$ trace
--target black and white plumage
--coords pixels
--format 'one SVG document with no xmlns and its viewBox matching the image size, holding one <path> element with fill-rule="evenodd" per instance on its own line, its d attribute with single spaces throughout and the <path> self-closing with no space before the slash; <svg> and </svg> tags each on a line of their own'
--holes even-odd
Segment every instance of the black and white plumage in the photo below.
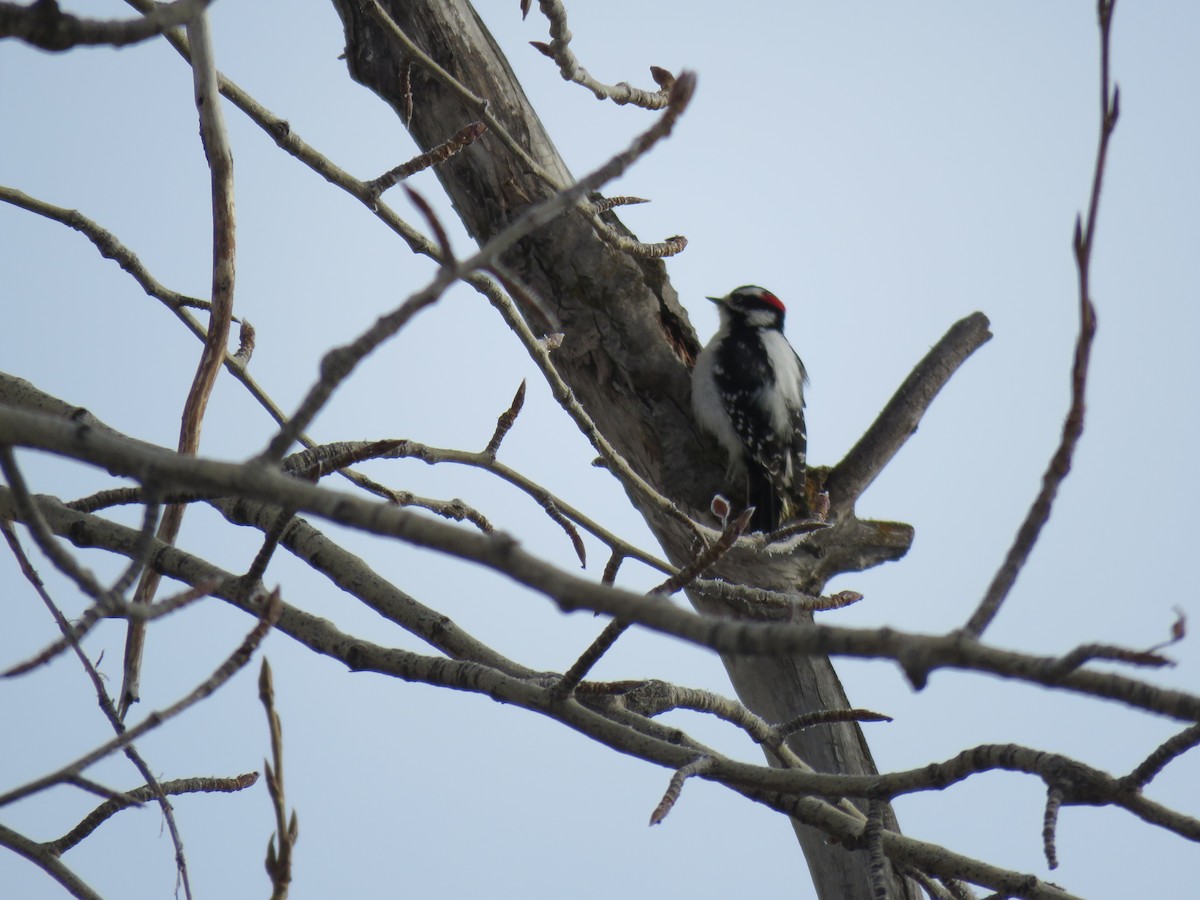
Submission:
<svg viewBox="0 0 1200 900">
<path fill-rule="evenodd" d="M 770 532 L 803 509 L 807 443 L 804 418 L 804 388 L 807 378 L 804 366 L 782 332 L 786 306 L 773 294 L 759 286 L 742 286 L 723 298 L 707 298 L 719 306 L 720 328 L 698 356 L 692 379 L 692 406 L 700 426 L 715 437 L 729 455 L 728 479 L 735 480 L 744 472 L 748 487 L 746 504 L 756 507 L 750 529 Z"/>
</svg>

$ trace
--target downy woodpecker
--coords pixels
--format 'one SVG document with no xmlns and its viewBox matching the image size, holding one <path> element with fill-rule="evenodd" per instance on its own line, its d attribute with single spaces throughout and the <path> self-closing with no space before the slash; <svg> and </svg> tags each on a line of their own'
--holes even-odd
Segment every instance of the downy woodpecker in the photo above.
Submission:
<svg viewBox="0 0 1200 900">
<path fill-rule="evenodd" d="M 720 328 L 698 356 L 692 377 L 692 406 L 700 426 L 715 437 L 730 457 L 726 478 L 734 482 L 743 472 L 747 483 L 747 504 L 757 508 L 749 528 L 759 531 L 771 531 L 803 511 L 806 459 L 806 439 L 803 390 L 807 380 L 804 366 L 782 332 L 786 306 L 772 293 L 758 286 L 742 286 L 723 298 L 707 297 L 719 307 Z"/>
</svg>

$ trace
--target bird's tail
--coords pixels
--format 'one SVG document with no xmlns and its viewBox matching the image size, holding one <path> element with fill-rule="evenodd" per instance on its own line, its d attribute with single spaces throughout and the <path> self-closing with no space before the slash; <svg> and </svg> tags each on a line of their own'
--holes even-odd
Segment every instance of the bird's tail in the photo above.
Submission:
<svg viewBox="0 0 1200 900">
<path fill-rule="evenodd" d="M 783 514 L 783 505 L 779 494 L 766 473 L 756 467 L 748 467 L 748 505 L 756 507 L 749 527 L 750 531 L 768 532 L 775 531 L 780 526 Z"/>
</svg>

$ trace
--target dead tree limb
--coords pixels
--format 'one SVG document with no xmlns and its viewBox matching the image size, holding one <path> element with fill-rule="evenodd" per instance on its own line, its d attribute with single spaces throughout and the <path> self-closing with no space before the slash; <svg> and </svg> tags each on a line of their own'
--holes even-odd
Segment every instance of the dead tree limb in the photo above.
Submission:
<svg viewBox="0 0 1200 900">
<path fill-rule="evenodd" d="M 642 478 L 698 517 L 721 487 L 723 463 L 716 448 L 701 438 L 689 411 L 689 371 L 700 345 L 660 260 L 634 257 L 612 246 L 583 214 L 573 211 L 517 243 L 503 258 L 503 267 L 549 307 L 565 340 L 554 356 L 563 377 L 609 441 Z M 351 76 L 375 92 L 401 116 L 411 107 L 410 133 L 425 151 L 479 115 L 469 97 L 487 99 L 487 111 L 524 150 L 520 155 L 489 134 L 437 168 L 438 175 L 470 235 L 483 243 L 530 206 L 548 196 L 571 176 L 496 43 L 466 0 L 423 0 L 382 4 L 398 27 L 440 70 L 414 65 L 405 92 L 395 75 L 413 57 L 371 11 L 350 0 L 333 0 L 346 29 L 346 56 Z M 731 553 L 715 573 L 729 580 L 779 590 L 818 590 L 835 573 L 858 570 L 903 556 L 913 538 L 910 526 L 859 521 L 850 510 L 808 544 L 812 551 L 772 556 Z M 818 709 L 850 707 L 828 659 L 804 655 L 772 659 L 729 655 L 723 657 L 737 692 L 746 705 L 768 721 L 785 721 Z M 820 897 L 868 897 L 871 885 L 866 857 L 830 845 L 822 833 L 796 826 Z M 869 775 L 876 770 L 857 722 L 793 736 L 790 744 L 818 770 Z M 693 534 L 629 492 L 673 563 L 681 565 L 694 556 Z M 693 603 L 703 611 L 731 615 L 724 601 L 692 591 Z M 893 872 L 888 874 L 893 898 L 916 898 L 917 888 Z M 608 227 L 629 235 L 610 210 L 601 216 Z M 541 309 L 523 308 L 530 321 L 542 320 Z M 884 827 L 896 826 L 889 809 Z M 459 84 L 447 84 L 446 72 Z"/>
</svg>

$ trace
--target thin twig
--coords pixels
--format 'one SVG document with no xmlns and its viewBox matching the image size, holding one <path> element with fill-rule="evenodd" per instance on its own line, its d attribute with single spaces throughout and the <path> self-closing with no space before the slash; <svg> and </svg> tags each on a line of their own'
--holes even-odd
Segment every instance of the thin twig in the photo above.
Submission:
<svg viewBox="0 0 1200 900">
<path fill-rule="evenodd" d="M 361 600 L 368 608 L 396 623 L 451 658 L 468 659 L 524 678 L 532 673 L 463 631 L 454 623 L 372 572 L 368 578 L 362 578 L 363 562 L 299 517 L 281 538 L 291 552 L 331 580 L 336 586 Z M 0 405 L 8 404 L 8 409 L 36 410 L 41 416 L 72 422 L 75 427 L 130 440 L 91 415 L 43 393 L 27 383 L 0 373 Z M 265 532 L 274 521 L 280 504 L 264 504 L 232 499 L 242 491 L 225 489 L 193 491 L 193 496 L 208 497 L 224 495 L 231 499 L 213 499 L 213 506 L 235 524 L 253 526 Z M 183 580 L 208 590 L 226 577 L 237 590 L 237 602 L 244 610 L 242 583 L 232 574 L 222 573 L 217 580 L 195 574 Z M 74 520 L 78 528 L 58 533 L 86 546 L 83 536 L 91 530 L 88 521 L 105 521 L 82 515 Z M 0 515 L 22 519 L 10 491 L 0 488 Z M 43 497 L 38 499 L 38 511 L 49 509 L 72 515 L 66 505 Z M 673 571 L 666 563 L 649 558 L 653 566 Z M 152 555 L 156 565 L 162 564 L 158 549 Z M 127 605 L 120 614 L 131 614 L 136 611 Z M 101 530 L 119 526 L 106 521 Z M 3 425 L 0 434 L 8 437 Z M 147 446 L 134 441 L 133 446 Z"/>
<path fill-rule="evenodd" d="M 246 573 L 242 577 L 243 583 L 253 589 L 261 580 L 285 530 L 295 517 L 295 510 L 284 509 L 279 511 L 272 525 L 265 535 L 259 550 Z"/>
<path fill-rule="evenodd" d="M 12 189 L 0 186 L 0 199 L 73 228 L 86 236 L 105 258 L 112 259 L 136 281 L 148 295 L 162 302 L 201 341 L 206 340 L 207 330 L 187 312 L 187 308 L 210 309 L 210 303 L 173 292 L 154 279 L 137 257 L 108 231 L 77 211 L 57 207 Z M 245 349 L 248 329 L 244 329 L 238 354 L 227 354 L 224 363 L 226 368 L 277 423 L 285 421 L 284 413 L 248 373 L 244 365 L 249 356 L 239 356 Z M 98 492 L 94 497 L 79 501 L 81 509 L 94 510 L 119 498 L 116 502 L 142 502 L 140 488 Z M 377 495 L 396 501 L 396 493 L 351 470 L 342 470 L 341 474 L 353 483 Z M 410 505 L 418 505 L 442 515 L 454 517 L 452 510 L 434 501 L 408 495 Z M 402 224 L 382 203 L 374 210 L 386 223 L 398 228 Z M 496 290 L 488 279 L 477 278 L 471 281 L 480 291 Z M 413 251 L 436 255 L 432 246 L 417 241 Z M 230 84 L 228 91 L 231 97 L 249 104 L 253 103 Z M 298 440 L 308 448 L 317 444 L 306 434 L 300 434 Z M 400 229 L 401 236 L 416 241 L 420 236 Z M 330 176 L 333 181 L 358 196 L 351 187 Z M 222 78 L 222 93 L 226 92 L 227 82 Z M 318 162 L 311 163 L 318 172 L 322 171 Z M 270 131 L 270 123 L 257 122 Z M 466 517 L 483 526 L 468 513 Z M 302 161 L 308 161 L 305 156 L 297 154 Z M 264 114 L 251 105 L 251 110 Z"/>
<path fill-rule="evenodd" d="M 889 900 L 889 894 L 886 859 L 883 849 L 883 815 L 886 804 L 878 799 L 873 799 L 869 802 L 866 822 L 863 831 L 863 840 L 869 856 L 869 871 L 873 900 Z"/>
<path fill-rule="evenodd" d="M 92 683 L 100 707 L 117 735 L 123 735 L 123 726 L 116 708 L 98 671 L 84 652 L 69 623 L 49 594 L 8 522 L 0 518 L 0 525 L 21 569 L 47 607 L 64 637 L 64 642 L 70 646 Z M 174 847 L 177 871 L 186 897 L 191 900 L 190 880 L 182 842 L 172 808 L 157 779 L 133 744 L 131 739 L 122 748 L 125 755 L 139 772 L 151 797 L 158 802 Z M 141 558 L 146 552 L 142 545 L 143 537 L 140 533 L 130 558 Z M 80 773 L 74 772 L 71 777 L 76 784 L 81 783 Z"/>
<path fill-rule="evenodd" d="M 141 801 L 137 800 L 128 793 L 113 789 L 80 775 L 76 775 L 65 778 L 63 783 L 83 790 L 109 800 L 113 800 L 128 805 L 141 805 Z"/>
<path fill-rule="evenodd" d="M 132 559 L 127 567 L 108 591 L 109 596 L 120 597 L 132 586 L 145 566 L 150 546 L 154 537 L 161 505 L 153 491 L 143 487 L 144 505 L 141 544 L 140 552 Z"/>
<path fill-rule="evenodd" d="M 377 195 L 382 193 L 412 175 L 450 159 L 487 132 L 487 125 L 478 121 L 465 126 L 444 142 L 366 183 L 367 189 Z"/>
<path fill-rule="evenodd" d="M 402 47 L 406 59 L 419 66 L 453 92 L 521 162 L 523 168 L 538 178 L 555 191 L 566 190 L 565 186 L 538 162 L 509 132 L 500 121 L 491 114 L 489 101 L 476 95 L 443 68 L 408 37 L 378 0 L 366 0 L 362 7 L 371 14 L 388 35 Z"/>
<path fill-rule="evenodd" d="M 828 709 L 802 714 L 788 721 L 775 726 L 772 730 L 774 740 L 781 741 L 799 731 L 820 725 L 834 724 L 844 722 L 893 722 L 892 717 L 869 710 L 868 709 Z"/>
<path fill-rule="evenodd" d="M 233 82 L 218 72 L 221 93 L 274 140 L 279 147 L 331 183 L 355 197 L 415 252 L 443 263 L 436 246 L 408 224 L 358 180 L 298 137 L 288 122 L 270 112 Z M 462 279 L 485 296 L 517 336 L 552 388 L 552 394 L 609 465 L 659 508 L 694 531 L 697 527 L 675 505 L 637 475 L 607 442 L 566 385 L 549 356 L 549 349 L 533 334 L 509 298 L 490 279 L 479 273 L 467 273 Z M 398 36 L 414 58 L 428 60 L 436 77 L 442 78 L 470 105 L 486 113 L 487 103 L 474 95 L 424 55 L 402 33 Z M 230 356 L 226 364 L 278 424 L 286 421 L 283 412 Z M 529 169 L 555 188 L 561 185 L 514 143 L 497 121 L 485 115 L 481 119 L 524 160 Z M 183 57 L 190 61 L 192 55 L 186 39 L 174 30 L 164 35 Z M 177 304 L 171 309 L 201 339 L 205 331 Z M 341 473 L 359 486 L 378 493 L 378 486 L 354 472 Z M 669 132 L 673 125 L 670 108 L 652 131 Z M 126 0 L 132 6 L 146 13 L 154 7 L 151 0 Z M 307 447 L 315 444 L 303 433 L 298 437 Z"/>
<path fill-rule="evenodd" d="M 667 575 L 677 572 L 676 567 L 618 536 L 529 478 L 483 453 L 434 447 L 409 440 L 355 441 L 316 445 L 305 438 L 307 449 L 290 455 L 283 462 L 284 470 L 304 478 L 321 477 L 336 470 L 345 474 L 343 467 L 365 460 L 387 458 L 414 458 L 430 464 L 450 463 L 479 467 L 509 482 L 544 507 L 549 502 L 554 509 L 604 543 L 621 561 L 632 558 Z M 849 589 L 825 596 L 771 590 L 698 577 L 692 587 L 723 602 L 740 604 L 739 609 L 752 617 L 791 620 L 797 611 L 830 611 L 861 601 L 863 594 Z M 372 490 L 400 506 L 418 506 L 448 518 L 469 519 L 487 534 L 495 529 L 477 511 L 459 508 L 460 501 L 448 502 L 419 497 L 378 485 Z M 114 505 L 142 503 L 144 494 L 140 487 L 106 490 L 66 503 L 68 508 L 89 514 Z M 216 499 L 210 492 L 173 492 L 163 497 L 166 502 L 190 502 Z"/>
<path fill-rule="evenodd" d="M 647 91 L 636 88 L 624 82 L 614 85 L 607 85 L 595 80 L 581 64 L 568 45 L 573 37 L 568 27 L 565 6 L 558 0 L 539 0 L 539 8 L 549 21 L 551 40 L 549 44 L 536 41 L 530 42 L 533 47 L 555 62 L 564 80 L 572 81 L 588 89 L 599 100 L 609 99 L 618 105 L 630 104 L 649 110 L 659 110 L 666 106 L 673 79 L 668 71 L 652 66 L 652 74 L 660 88 L 655 91 Z"/>
<path fill-rule="evenodd" d="M 682 687 L 658 680 L 624 683 L 609 683 L 610 692 L 620 694 L 624 707 L 650 719 L 672 710 L 681 709 L 710 714 L 741 729 L 753 740 L 768 748 L 773 756 L 782 766 L 812 773 L 813 769 L 791 749 L 768 723 L 741 703 L 705 690 Z M 847 800 L 843 799 L 836 804 L 841 811 L 858 819 L 865 818 L 862 812 Z M 603 693 L 595 682 L 584 682 L 577 690 L 582 693 Z"/>
<path fill-rule="evenodd" d="M 272 672 L 268 662 L 264 656 L 259 675 L 259 695 L 267 716 L 274 765 L 264 759 L 266 782 L 276 819 L 276 830 L 269 840 L 265 865 L 272 882 L 272 900 L 286 900 L 292 878 L 292 852 L 298 836 L 298 821 L 295 809 L 288 817 L 284 787 L 282 728 L 280 718 L 274 706 L 274 693 Z"/>
<path fill-rule="evenodd" d="M 837 610 L 858 602 L 864 597 L 861 593 L 851 590 L 844 590 L 830 595 L 816 596 L 796 591 L 784 592 L 731 583 L 723 580 L 701 578 L 692 583 L 695 590 L 734 606 L 741 617 L 750 618 L 791 621 L 797 619 L 799 613 Z"/>
<path fill-rule="evenodd" d="M 88 237 L 104 257 L 113 259 L 134 278 L 146 293 L 166 305 L 199 340 L 205 341 L 207 331 L 186 311 L 185 307 L 209 309 L 211 304 L 172 291 L 154 279 L 135 255 L 109 232 L 78 212 L 57 207 L 0 185 L 0 199 L 73 228 Z M 486 531 L 491 528 L 482 517 L 452 504 L 393 491 L 352 470 L 341 470 L 340 474 L 360 487 L 394 502 L 420 506 L 443 516 L 459 519 L 467 518 Z M 278 424 L 285 419 L 282 411 L 244 369 L 252 348 L 253 331 L 248 322 L 242 321 L 241 343 L 236 354 L 226 356 L 225 367 Z M 90 511 L 118 503 L 143 502 L 144 494 L 141 488 L 122 488 L 97 493 L 90 497 L 74 501 L 78 509 Z M 163 498 L 168 502 L 203 499 L 210 495 L 195 494 L 182 499 L 177 492 Z M 299 441 L 310 449 L 317 446 L 307 434 L 300 434 Z"/>
<path fill-rule="evenodd" d="M 682 73 L 672 93 L 672 103 L 655 124 L 631 143 L 630 147 L 584 178 L 523 212 L 471 257 L 460 264 L 446 261 L 431 282 L 390 313 L 386 314 L 350 344 L 335 348 L 326 354 L 321 363 L 321 377 L 312 387 L 294 414 L 282 427 L 261 455 L 261 461 L 268 462 L 280 459 L 303 430 L 307 428 L 335 390 L 371 352 L 402 329 L 415 315 L 436 301 L 451 283 L 491 264 L 519 239 L 545 225 L 574 205 L 577 200 L 617 177 L 661 140 L 669 135 L 691 98 L 696 83 L 691 73 Z"/>
<path fill-rule="evenodd" d="M 484 455 L 495 459 L 502 442 L 513 426 L 524 404 L 526 392 L 526 380 L 522 379 L 510 405 L 506 411 L 499 416 L 494 432 L 483 451 Z"/>
<path fill-rule="evenodd" d="M 961 892 L 963 886 L 958 884 L 960 891 L 955 893 L 941 882 L 932 878 L 921 871 L 911 867 L 898 866 L 899 871 L 906 877 L 911 879 L 924 890 L 931 900 L 977 900 L 972 892 L 964 896 Z"/>
<path fill-rule="evenodd" d="M 1119 90 L 1111 87 L 1109 67 L 1111 19 L 1116 0 L 1098 0 L 1098 12 L 1101 47 L 1101 118 L 1099 138 L 1086 221 L 1076 218 L 1073 245 L 1078 277 L 1078 294 L 1080 325 L 1071 374 L 1071 400 L 1060 441 L 1043 476 L 1040 489 L 982 600 L 962 631 L 977 640 L 996 616 L 1030 555 L 1044 526 L 1049 519 L 1058 489 L 1070 471 L 1075 449 L 1084 427 L 1085 399 L 1091 351 L 1096 329 L 1096 315 L 1090 292 L 1090 269 L 1102 183 L 1110 140 L 1119 117 Z"/>
<path fill-rule="evenodd" d="M 187 308 L 211 310 L 210 302 L 172 291 L 156 280 L 138 257 L 109 231 L 78 211 L 57 206 L 6 186 L 0 186 L 0 200 L 65 225 L 87 237 L 104 258 L 113 260 L 136 281 L 146 294 L 157 299 L 177 314 Z M 193 332 L 203 339 L 204 329 L 189 315 L 185 320 L 191 322 Z"/>
<path fill-rule="evenodd" d="M 735 543 L 750 521 L 752 510 L 747 510 L 730 523 L 717 541 L 701 550 L 692 561 L 649 592 L 649 596 L 668 596 L 685 588 L 707 569 L 716 564 Z M 559 698 L 567 697 L 619 638 L 634 623 L 621 618 L 614 618 L 568 670 L 553 688 L 554 695 Z"/>
<path fill-rule="evenodd" d="M 939 883 L 947 893 L 947 900 L 978 900 L 973 891 L 960 880 L 946 876 L 940 876 Z M 924 887 L 923 873 L 913 875 Z"/>
<path fill-rule="evenodd" d="M 77 774 L 118 749 L 122 749 L 139 738 L 215 692 L 245 665 L 278 618 L 282 608 L 279 593 L 276 591 L 261 600 L 261 619 L 234 652 L 204 681 L 179 701 L 163 710 L 151 713 L 139 724 L 122 732 L 111 740 L 53 772 L 0 795 L 0 806 L 10 804 L 61 782 L 68 777 Z"/>
<path fill-rule="evenodd" d="M 687 778 L 707 772 L 712 768 L 714 761 L 711 757 L 704 756 L 687 765 L 680 768 L 674 773 L 660 802 L 651 815 L 649 824 L 653 826 L 661 823 L 669 813 L 677 801 Z"/>
<path fill-rule="evenodd" d="M 1200 724 L 1196 724 L 1174 735 L 1162 744 L 1131 772 L 1119 780 L 1129 789 L 1141 791 L 1147 785 L 1173 760 L 1192 748 L 1200 745 Z"/>
<path fill-rule="evenodd" d="M 76 846 L 92 833 L 105 821 L 122 810 L 157 798 L 157 793 L 151 786 L 144 785 L 123 793 L 125 799 L 115 798 L 102 804 L 90 813 L 68 833 L 43 845 L 52 854 L 59 856 Z M 187 793 L 208 792 L 219 792 L 230 793 L 243 790 L 258 782 L 258 773 L 253 772 L 231 777 L 203 777 L 172 780 L 160 783 L 158 787 L 163 795 L 170 796 Z"/>
<path fill-rule="evenodd" d="M 533 157 L 507 130 L 502 123 L 491 114 L 489 102 L 475 94 L 437 63 L 408 37 L 378 0 L 366 0 L 365 9 L 403 49 L 407 61 L 415 62 L 460 98 L 521 162 L 523 168 L 540 179 L 554 190 L 563 191 L 567 188 Z M 687 244 L 686 238 L 675 236 L 657 244 L 643 244 L 619 232 L 601 220 L 593 211 L 584 194 L 573 198 L 572 202 L 588 219 L 602 239 L 619 248 L 635 255 L 652 258 L 672 255 L 681 251 Z M 662 69 L 651 69 L 666 76 L 659 81 L 665 102 L 660 105 L 666 107 L 663 118 L 671 115 L 672 107 L 678 100 L 679 82 L 690 78 L 693 82 L 688 88 L 689 94 L 694 85 L 694 74 L 682 72 L 676 80 Z"/>
<path fill-rule="evenodd" d="M 352 464 L 369 460 L 396 457 L 395 450 L 408 442 L 392 439 L 372 442 L 336 442 L 331 444 L 315 445 L 309 440 L 304 441 L 308 449 L 293 454 L 282 461 L 283 469 L 310 480 L 316 480 L 335 471 L 346 476 L 351 481 L 399 506 L 423 508 L 440 516 L 457 521 L 469 521 L 485 533 L 491 533 L 494 529 L 491 523 L 483 514 L 460 499 L 444 500 L 418 496 L 412 492 L 392 489 L 364 475 L 347 469 Z"/>
<path fill-rule="evenodd" d="M 226 359 L 233 310 L 236 244 L 233 169 L 233 160 L 221 111 L 217 74 L 207 13 L 201 12 L 188 22 L 187 31 L 192 53 L 194 97 L 199 118 L 201 141 L 209 168 L 213 227 L 210 319 L 202 353 L 183 410 L 178 448 L 180 454 L 194 455 L 198 452 L 203 419 L 218 375 Z M 122 687 L 117 709 L 123 719 L 131 704 L 139 700 L 141 663 L 145 634 L 145 625 L 132 619 L 127 629 Z M 179 533 L 186 505 L 167 506 L 158 533 L 158 540 L 172 545 Z M 161 577 L 152 569 L 146 569 L 137 587 L 133 602 L 150 603 L 153 599 Z"/>
<path fill-rule="evenodd" d="M 718 539 L 700 551 L 693 560 L 652 590 L 651 594 L 670 595 L 686 588 L 699 576 L 718 562 L 736 542 L 748 526 L 752 515 L 748 509 L 736 517 L 728 524 Z"/>
<path fill-rule="evenodd" d="M 95 601 L 99 601 L 106 596 L 106 592 L 91 571 L 82 567 L 69 552 L 65 550 L 53 536 L 30 492 L 20 469 L 17 465 L 11 446 L 0 445 L 0 470 L 13 493 L 14 499 L 22 520 L 30 532 L 40 550 L 62 574 L 75 583 L 81 592 Z"/>
<path fill-rule="evenodd" d="M 210 594 L 216 582 L 204 582 L 151 604 L 135 604 L 110 596 L 90 606 L 72 625 L 68 623 L 67 630 L 61 638 L 27 661 L 16 664 L 0 673 L 0 678 L 10 678 L 23 675 L 47 663 L 69 648 L 82 641 L 96 624 L 103 619 L 118 618 L 148 622 L 172 613 Z"/>
<path fill-rule="evenodd" d="M 1051 785 L 1047 791 L 1047 799 L 1044 812 L 1042 833 L 1044 854 L 1047 861 L 1048 868 L 1052 870 L 1058 868 L 1058 861 L 1056 849 L 1056 831 L 1059 811 L 1065 796 L 1061 788 Z"/>
<path fill-rule="evenodd" d="M 579 402 L 552 360 L 549 349 L 541 343 L 515 305 L 512 298 L 520 300 L 526 309 L 541 309 L 545 306 L 519 281 L 496 266 L 491 270 L 510 296 L 500 292 L 486 294 L 493 306 L 501 315 L 509 329 L 516 335 L 542 373 L 551 390 L 551 394 L 602 458 L 606 467 L 626 485 L 635 489 L 656 508 L 698 536 L 708 531 L 682 512 L 676 504 L 658 491 L 636 472 L 603 435 L 595 422 Z"/>
<path fill-rule="evenodd" d="M 1061 657 L 1057 670 L 1063 676 L 1094 660 L 1105 660 L 1151 668 L 1158 668 L 1174 665 L 1173 661 L 1154 652 L 1133 650 L 1113 645 L 1093 643 L 1079 646 Z"/>
<path fill-rule="evenodd" d="M 311 446 L 288 456 L 281 462 L 284 471 L 315 483 L 330 474 L 354 464 L 377 459 L 388 458 L 402 441 L 393 439 L 375 441 L 343 441 Z"/>
<path fill-rule="evenodd" d="M 406 185 L 405 194 L 422 215 L 433 234 L 444 266 L 452 266 L 457 262 L 447 232 L 433 208 L 418 191 Z"/>
<path fill-rule="evenodd" d="M 769 552 L 775 552 L 776 548 L 771 545 L 788 544 L 793 538 L 829 528 L 832 524 L 821 519 L 810 518 L 802 520 L 790 522 L 771 532 L 762 533 L 762 539 L 765 549 Z"/>
<path fill-rule="evenodd" d="M 673 235 L 660 242 L 644 243 L 621 233 L 598 218 L 592 218 L 591 223 L 593 228 L 606 242 L 630 254 L 647 259 L 659 259 L 677 255 L 687 248 L 688 240 L 684 235 Z"/>
<path fill-rule="evenodd" d="M 620 206 L 644 204 L 650 202 L 649 199 L 632 196 L 623 195 L 611 197 L 598 197 L 592 200 L 591 203 L 593 210 L 597 215 Z"/>
<path fill-rule="evenodd" d="M 614 548 L 611 554 L 602 573 L 601 584 L 613 585 L 619 570 L 626 556 Z"/>
</svg>

